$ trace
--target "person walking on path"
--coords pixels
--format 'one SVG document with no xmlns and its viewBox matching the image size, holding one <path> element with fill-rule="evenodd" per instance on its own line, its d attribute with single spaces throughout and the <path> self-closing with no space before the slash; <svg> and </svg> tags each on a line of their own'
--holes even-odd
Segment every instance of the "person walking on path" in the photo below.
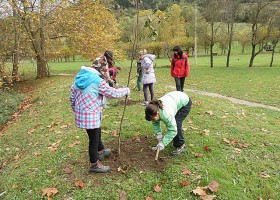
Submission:
<svg viewBox="0 0 280 200">
<path fill-rule="evenodd" d="M 109 166 L 104 166 L 100 161 L 111 154 L 111 149 L 105 148 L 102 142 L 101 135 L 101 127 L 102 113 L 104 102 L 105 97 L 110 98 L 120 98 L 130 94 L 130 88 L 122 88 L 116 89 L 108 85 L 104 79 L 104 74 L 106 77 L 106 68 L 107 62 L 105 56 L 101 56 L 93 62 L 93 66 L 82 66 L 79 72 L 75 78 L 74 82 L 71 87 L 70 103 L 75 116 L 75 125 L 80 128 L 85 129 L 88 135 L 89 141 L 89 148 L 90 172 L 94 172 L 99 173 L 104 172 L 108 172 L 110 168 Z"/>
<path fill-rule="evenodd" d="M 151 54 L 147 54 L 147 51 L 145 50 L 139 52 L 139 60 L 141 63 L 142 73 L 143 77 L 142 80 L 143 86 L 144 100 L 144 104 L 142 105 L 147 105 L 149 100 L 148 95 L 148 88 L 149 88 L 151 99 L 152 101 L 154 98 L 154 88 L 153 86 L 156 81 L 156 79 L 154 69 L 154 65 L 155 55 Z"/>
<path fill-rule="evenodd" d="M 175 46 L 173 49 L 174 54 L 173 54 L 170 66 L 171 70 L 171 76 L 174 77 L 177 91 L 184 91 L 184 88 L 185 78 L 189 76 L 190 71 L 190 67 L 188 57 L 185 53 L 184 55 L 182 48 L 179 46 Z"/>
<path fill-rule="evenodd" d="M 183 92 L 179 91 L 174 91 L 166 94 L 162 97 L 157 100 L 152 101 L 146 106 L 145 113 L 145 117 L 147 121 L 152 121 L 152 125 L 156 138 L 158 142 L 157 146 L 152 149 L 157 151 L 157 149 L 162 150 L 173 140 L 173 146 L 177 149 L 173 151 L 172 150 L 171 155 L 176 156 L 185 151 L 186 151 L 185 141 L 184 137 L 184 133 L 182 127 L 183 120 L 187 117 L 191 109 L 192 102 L 189 96 Z M 167 132 L 164 136 L 160 125 L 161 120 L 167 127 Z"/>
</svg>

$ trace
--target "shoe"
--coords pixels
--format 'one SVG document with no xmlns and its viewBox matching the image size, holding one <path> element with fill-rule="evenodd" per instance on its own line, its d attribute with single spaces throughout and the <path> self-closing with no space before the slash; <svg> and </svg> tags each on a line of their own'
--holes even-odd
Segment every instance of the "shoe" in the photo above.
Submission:
<svg viewBox="0 0 280 200">
<path fill-rule="evenodd" d="M 109 156 L 111 153 L 112 152 L 111 149 L 107 148 L 108 149 L 104 149 L 100 151 L 98 151 L 99 160 L 103 160 L 104 158 Z"/>
<path fill-rule="evenodd" d="M 92 172 L 99 173 L 104 173 L 108 172 L 110 168 L 109 166 L 104 166 L 99 160 L 95 163 L 91 163 L 90 170 L 88 171 Z"/>
<path fill-rule="evenodd" d="M 142 102 L 144 103 L 140 103 L 140 105 L 144 106 L 148 105 L 149 102 L 147 101 Z"/>
<path fill-rule="evenodd" d="M 182 153 L 188 150 L 187 149 L 185 146 L 185 144 L 184 144 L 180 147 L 176 148 L 176 150 L 172 151 L 171 154 L 173 156 L 177 156 Z"/>
</svg>

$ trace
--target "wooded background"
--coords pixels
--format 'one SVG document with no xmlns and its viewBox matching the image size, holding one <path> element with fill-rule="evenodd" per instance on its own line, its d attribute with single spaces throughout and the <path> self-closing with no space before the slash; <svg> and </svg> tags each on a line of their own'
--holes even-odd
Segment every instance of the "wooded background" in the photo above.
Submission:
<svg viewBox="0 0 280 200">
<path fill-rule="evenodd" d="M 37 65 L 37 78 L 47 77 L 50 75 L 48 61 L 75 61 L 77 55 L 89 60 L 101 54 L 107 49 L 112 50 L 117 58 L 132 59 L 133 54 L 131 46 L 133 42 L 137 42 L 137 50 L 144 48 L 160 57 L 171 57 L 171 50 L 174 45 L 180 45 L 189 56 L 210 55 L 210 67 L 213 67 L 213 56 L 220 54 L 227 54 L 226 66 L 230 67 L 230 57 L 233 45 L 240 46 L 240 51 L 235 53 L 246 53 L 244 49 L 248 48 L 251 55 L 248 67 L 253 67 L 254 59 L 258 54 L 267 51 L 271 51 L 272 55 L 269 66 L 273 66 L 273 57 L 277 47 L 280 36 L 280 1 L 270 0 L 187 0 L 183 1 L 169 0 L 154 1 L 144 0 L 102 0 L 98 1 L 90 0 L 2 0 L 0 4 L 0 50 L 1 68 L 0 72 L 1 84 L 14 82 L 20 80 L 19 67 L 19 62 L 26 60 L 33 60 Z M 6 70 L 8 63 L 12 63 L 12 70 Z"/>
</svg>

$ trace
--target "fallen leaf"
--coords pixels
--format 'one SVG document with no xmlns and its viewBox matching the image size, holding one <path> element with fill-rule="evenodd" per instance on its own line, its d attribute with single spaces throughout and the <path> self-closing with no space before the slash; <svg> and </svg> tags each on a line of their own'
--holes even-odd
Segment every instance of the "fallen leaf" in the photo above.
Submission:
<svg viewBox="0 0 280 200">
<path fill-rule="evenodd" d="M 80 144 L 80 141 L 77 141 L 73 142 L 73 143 L 68 145 L 68 147 L 72 148 L 76 145 Z"/>
<path fill-rule="evenodd" d="M 208 184 L 208 188 L 209 188 L 211 192 L 216 192 L 218 187 L 219 187 L 219 183 L 216 181 L 212 181 Z"/>
<path fill-rule="evenodd" d="M 68 127 L 68 125 L 63 125 L 59 128 L 62 129 L 64 129 Z"/>
<path fill-rule="evenodd" d="M 207 195 L 206 191 L 207 187 L 199 187 L 199 186 L 194 190 L 191 191 L 194 193 L 194 194 L 199 196 L 203 196 Z"/>
<path fill-rule="evenodd" d="M 161 187 L 158 185 L 157 184 L 154 188 L 154 191 L 157 192 L 161 192 Z"/>
<path fill-rule="evenodd" d="M 187 181 L 178 181 L 178 183 L 182 184 L 184 186 L 189 186 L 191 183 Z"/>
<path fill-rule="evenodd" d="M 243 146 L 241 147 L 246 148 L 250 146 L 250 144 L 245 143 L 241 145 Z"/>
<path fill-rule="evenodd" d="M 183 174 L 186 175 L 191 175 L 192 174 L 191 171 L 185 168 L 183 168 L 182 171 Z"/>
<path fill-rule="evenodd" d="M 31 134 L 35 132 L 37 130 L 33 128 L 33 129 L 28 130 L 27 134 Z"/>
<path fill-rule="evenodd" d="M 127 195 L 125 191 L 121 190 L 119 193 L 119 200 L 126 200 L 127 199 Z"/>
<path fill-rule="evenodd" d="M 203 134 L 208 135 L 209 135 L 210 131 L 211 130 L 205 129 L 203 130 Z"/>
<path fill-rule="evenodd" d="M 242 150 L 238 148 L 234 148 L 233 152 L 237 153 L 241 153 L 242 151 Z"/>
<path fill-rule="evenodd" d="M 67 174 L 71 174 L 72 172 L 73 171 L 69 168 L 67 167 L 62 170 Z"/>
<path fill-rule="evenodd" d="M 151 196 L 149 196 L 144 199 L 146 200 L 153 200 L 155 199 Z"/>
<path fill-rule="evenodd" d="M 197 157 L 202 157 L 204 155 L 201 153 L 194 153 L 194 156 Z"/>
<path fill-rule="evenodd" d="M 226 138 L 222 138 L 224 139 L 221 141 L 228 143 L 229 145 L 230 141 Z"/>
<path fill-rule="evenodd" d="M 112 130 L 111 132 L 112 136 L 118 136 L 119 132 L 118 130 Z"/>
<path fill-rule="evenodd" d="M 37 157 L 41 155 L 43 153 L 37 152 L 36 152 L 33 154 Z"/>
<path fill-rule="evenodd" d="M 265 172 L 261 172 L 260 177 L 263 178 L 269 178 L 271 176 L 269 175 Z"/>
<path fill-rule="evenodd" d="M 207 145 L 203 147 L 204 152 L 205 151 L 209 151 L 210 150 L 208 146 Z"/>
<path fill-rule="evenodd" d="M 58 192 L 57 188 L 46 188 L 42 190 L 42 196 L 48 195 L 47 196 L 49 197 L 54 195 L 58 193 Z"/>
<path fill-rule="evenodd" d="M 234 145 L 240 142 L 240 140 L 238 139 L 233 139 L 235 140 L 231 140 L 229 144 L 232 145 Z"/>
<path fill-rule="evenodd" d="M 75 184 L 75 186 L 80 188 L 81 190 L 84 186 L 86 184 L 82 181 L 76 181 Z"/>
</svg>

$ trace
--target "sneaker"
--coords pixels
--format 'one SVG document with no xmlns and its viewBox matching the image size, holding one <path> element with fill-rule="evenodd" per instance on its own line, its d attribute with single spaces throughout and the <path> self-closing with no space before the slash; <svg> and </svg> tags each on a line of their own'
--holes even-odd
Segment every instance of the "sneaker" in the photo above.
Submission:
<svg viewBox="0 0 280 200">
<path fill-rule="evenodd" d="M 180 147 L 176 148 L 176 150 L 172 151 L 171 154 L 173 156 L 177 156 L 182 153 L 186 151 L 187 150 L 185 146 L 185 144 L 184 144 Z"/>
<path fill-rule="evenodd" d="M 140 105 L 144 106 L 148 105 L 149 102 L 147 101 L 142 102 L 144 103 L 140 103 Z"/>
<path fill-rule="evenodd" d="M 90 172 L 100 173 L 104 173 L 108 172 L 110 168 L 109 166 L 104 166 L 99 160 L 95 163 L 92 163 L 90 167 L 90 171 L 89 169 Z"/>
<path fill-rule="evenodd" d="M 103 160 L 104 158 L 109 156 L 111 153 L 111 149 L 107 148 L 108 149 L 104 149 L 100 151 L 98 151 L 99 160 Z"/>
</svg>

